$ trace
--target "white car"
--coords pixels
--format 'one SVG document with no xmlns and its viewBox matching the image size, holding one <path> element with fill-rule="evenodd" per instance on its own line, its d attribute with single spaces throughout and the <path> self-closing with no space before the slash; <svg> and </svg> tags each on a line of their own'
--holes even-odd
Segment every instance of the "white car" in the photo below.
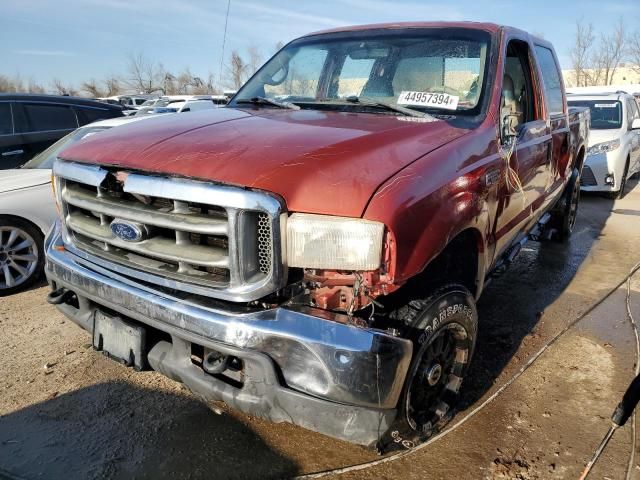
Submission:
<svg viewBox="0 0 640 480">
<path fill-rule="evenodd" d="M 194 96 L 174 96 L 170 97 L 163 97 L 152 105 L 142 107 L 134 114 L 137 116 L 145 116 L 158 114 L 179 113 L 194 111 L 206 110 L 218 108 L 218 104 L 209 96 L 205 98 Z"/>
<path fill-rule="evenodd" d="M 589 107 L 591 116 L 589 146 L 581 177 L 581 189 L 585 191 L 598 191 L 609 192 L 613 198 L 622 197 L 628 178 L 640 172 L 640 111 L 634 97 L 629 94 L 620 92 L 615 93 L 568 95 L 568 106 Z"/>
<path fill-rule="evenodd" d="M 59 152 L 68 146 L 88 136 L 110 128 L 131 123 L 149 117 L 118 117 L 89 124 L 79 128 L 58 141 L 26 163 L 21 169 L 7 170 L 0 171 L 0 297 L 26 288 L 39 278 L 44 264 L 43 237 L 53 224 L 57 215 L 51 188 L 51 169 L 54 161 Z"/>
</svg>

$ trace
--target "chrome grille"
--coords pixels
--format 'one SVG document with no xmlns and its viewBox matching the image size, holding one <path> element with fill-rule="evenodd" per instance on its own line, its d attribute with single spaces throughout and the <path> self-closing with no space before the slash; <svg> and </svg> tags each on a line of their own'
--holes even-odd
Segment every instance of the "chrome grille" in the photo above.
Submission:
<svg viewBox="0 0 640 480">
<path fill-rule="evenodd" d="M 597 181 L 590 167 L 585 165 L 582 169 L 580 181 L 580 186 L 597 186 Z"/>
<path fill-rule="evenodd" d="M 280 237 L 273 234 L 280 232 L 281 203 L 271 195 L 239 188 L 183 179 L 170 178 L 120 171 L 58 160 L 54 167 L 57 192 L 63 211 L 66 239 L 75 253 L 106 268 L 153 283 L 235 301 L 250 301 L 277 290 L 283 283 Z M 115 234 L 111 227 L 112 222 L 131 224 L 144 235 L 134 241 Z"/>
</svg>

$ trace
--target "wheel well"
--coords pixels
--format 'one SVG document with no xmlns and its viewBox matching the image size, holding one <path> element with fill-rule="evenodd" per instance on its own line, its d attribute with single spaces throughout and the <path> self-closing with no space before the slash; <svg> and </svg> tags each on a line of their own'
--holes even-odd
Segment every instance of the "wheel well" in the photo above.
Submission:
<svg viewBox="0 0 640 480">
<path fill-rule="evenodd" d="M 584 164 L 585 155 L 584 154 L 584 146 L 583 144 L 578 152 L 578 156 L 576 158 L 576 167 L 578 170 L 578 172 L 582 172 L 582 167 Z"/>
<path fill-rule="evenodd" d="M 477 290 L 478 264 L 480 233 L 473 229 L 468 229 L 463 231 L 450 241 L 444 249 L 431 261 L 420 275 L 428 279 L 438 285 L 445 283 L 459 283 L 465 286 L 475 297 Z"/>
<path fill-rule="evenodd" d="M 42 230 L 38 225 L 31 221 L 23 217 L 18 216 L 14 215 L 4 214 L 0 214 L 0 220 L 5 220 L 9 221 L 13 220 L 17 220 L 21 222 L 25 223 L 31 226 L 44 237 L 46 233 L 42 231 Z"/>
<path fill-rule="evenodd" d="M 423 271 L 411 279 L 399 292 L 401 297 L 418 298 L 426 292 L 446 284 L 458 283 L 464 286 L 475 296 L 478 291 L 478 282 L 479 254 L 481 247 L 481 235 L 477 230 L 470 228 L 456 235 L 436 257 L 431 260 Z"/>
<path fill-rule="evenodd" d="M 581 172 L 585 157 L 585 149 L 583 145 L 580 149 L 576 158 L 576 168 L 577 168 L 579 172 Z"/>
</svg>

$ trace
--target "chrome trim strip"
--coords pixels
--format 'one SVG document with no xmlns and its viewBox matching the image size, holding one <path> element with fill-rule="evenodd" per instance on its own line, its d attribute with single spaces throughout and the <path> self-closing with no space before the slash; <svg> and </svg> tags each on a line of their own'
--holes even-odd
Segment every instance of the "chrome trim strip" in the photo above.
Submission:
<svg viewBox="0 0 640 480">
<path fill-rule="evenodd" d="M 265 194 L 239 188 L 203 182 L 196 180 L 187 180 L 179 178 L 167 178 L 148 175 L 132 174 L 128 174 L 124 187 L 125 192 L 190 202 L 199 202 L 229 208 L 247 210 L 264 211 L 272 215 L 279 213 L 280 203 L 274 198 Z"/>
<path fill-rule="evenodd" d="M 180 299 L 122 278 L 99 267 L 94 270 L 79 264 L 70 252 L 56 249 L 63 246 L 59 224 L 47 239 L 47 256 L 46 273 L 49 280 L 74 291 L 78 295 L 136 320 L 179 336 L 182 330 L 188 336 L 196 335 L 207 340 L 267 354 L 280 368 L 287 386 L 310 395 L 341 403 L 379 408 L 394 408 L 397 404 L 412 355 L 412 343 L 405 339 L 391 336 L 382 331 L 350 325 L 347 316 L 309 308 L 292 309 L 283 307 L 243 314 L 237 314 L 207 306 L 205 299 Z"/>
<path fill-rule="evenodd" d="M 54 176 L 63 178 L 97 187 L 104 181 L 108 173 L 107 171 L 97 166 L 61 161 L 59 159 L 54 162 L 53 169 Z"/>
</svg>

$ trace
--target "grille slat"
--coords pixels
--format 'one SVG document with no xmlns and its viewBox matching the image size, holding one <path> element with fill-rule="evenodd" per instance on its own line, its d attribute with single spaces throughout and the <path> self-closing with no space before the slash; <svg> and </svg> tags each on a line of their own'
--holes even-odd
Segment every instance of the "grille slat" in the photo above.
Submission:
<svg viewBox="0 0 640 480">
<path fill-rule="evenodd" d="M 208 267 L 229 267 L 229 261 L 225 250 L 191 244 L 185 249 L 185 245 L 162 237 L 156 237 L 137 243 L 128 242 L 115 237 L 108 225 L 104 225 L 98 220 L 79 213 L 72 213 L 67 216 L 66 224 L 70 229 L 82 235 L 119 248 L 148 255 L 155 258 L 177 262 L 182 262 L 192 265 Z"/>
<path fill-rule="evenodd" d="M 102 196 L 93 195 L 88 191 L 76 185 L 67 184 L 63 191 L 63 198 L 67 203 L 82 209 L 122 219 L 160 227 L 209 235 L 227 235 L 228 223 L 226 217 L 171 211 L 163 211 L 167 207 L 161 204 L 160 208 L 138 202 L 130 201 Z"/>
<path fill-rule="evenodd" d="M 280 288 L 285 280 L 281 263 L 280 224 L 283 218 L 281 203 L 270 195 L 245 189 L 190 180 L 141 174 L 57 160 L 54 166 L 56 189 L 65 221 L 65 241 L 73 252 L 108 269 L 166 287 L 236 301 L 255 300 Z M 112 231 L 111 225 L 114 220 L 128 222 L 143 233 L 132 239 L 121 237 L 117 229 Z"/>
</svg>

